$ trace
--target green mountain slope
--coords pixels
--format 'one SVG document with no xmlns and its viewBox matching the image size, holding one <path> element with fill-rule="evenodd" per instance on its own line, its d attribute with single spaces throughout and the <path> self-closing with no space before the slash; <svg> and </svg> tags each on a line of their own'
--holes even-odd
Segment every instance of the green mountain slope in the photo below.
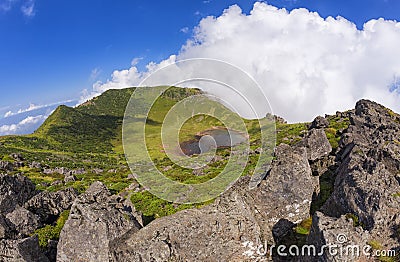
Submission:
<svg viewBox="0 0 400 262">
<path fill-rule="evenodd" d="M 122 124 L 126 106 L 135 88 L 130 88 L 116 90 L 109 90 L 75 108 L 60 105 L 35 133 L 30 135 L 0 137 L 0 160 L 9 161 L 14 161 L 9 155 L 13 153 L 20 153 L 25 159 L 25 165 L 14 169 L 13 173 L 23 173 L 34 181 L 40 189 L 53 191 L 72 186 L 82 192 L 94 181 L 101 181 L 113 192 L 123 192 L 135 181 L 128 178 L 130 171 L 126 163 L 122 145 Z M 163 150 L 160 136 L 159 136 L 163 120 L 166 114 L 173 105 L 184 98 L 201 93 L 200 90 L 179 88 L 174 87 L 166 91 L 154 104 L 149 115 L 150 119 L 146 128 L 146 134 L 148 150 L 158 167 L 166 176 L 183 183 L 200 183 L 213 178 L 225 167 L 231 150 L 222 148 L 217 150 L 220 160 L 213 163 L 198 174 L 189 169 L 182 168 L 176 165 L 168 158 Z M 176 206 L 158 198 L 141 189 L 132 194 L 132 200 L 136 207 L 148 217 L 152 218 L 169 214 L 190 206 Z M 186 141 L 192 138 L 198 133 L 209 128 L 223 125 L 217 120 L 208 116 L 195 116 L 185 122 L 179 134 L 181 141 Z M 277 143 L 295 144 L 307 128 L 307 123 L 291 124 L 277 123 Z M 76 180 L 65 183 L 59 183 L 65 176 L 55 173 L 45 173 L 43 169 L 54 169 L 58 167 L 65 167 L 72 170 L 85 169 L 84 173 L 76 175 Z M 260 146 L 260 133 L 256 120 L 244 120 L 250 135 L 250 147 L 253 152 Z M 332 116 L 328 136 L 336 148 L 339 137 L 338 130 L 346 127 L 347 122 L 339 123 Z M 251 174 L 257 161 L 257 154 L 251 154 L 244 175 Z M 33 162 L 41 163 L 42 168 L 30 166 Z"/>
<path fill-rule="evenodd" d="M 122 118 L 124 115 L 126 106 L 135 89 L 136 88 L 124 88 L 126 89 L 110 90 L 106 91 L 101 95 L 90 100 L 78 106 L 76 109 L 79 112 L 94 116 L 112 116 Z"/>
<path fill-rule="evenodd" d="M 58 151 L 79 152 L 106 153 L 112 151 L 112 145 L 111 140 L 117 136 L 117 129 L 121 122 L 121 117 L 119 117 L 108 115 L 92 115 L 84 113 L 79 110 L 65 106 L 59 106 L 53 113 L 33 135 L 48 140 L 49 143 L 53 145 L 53 149 Z"/>
</svg>

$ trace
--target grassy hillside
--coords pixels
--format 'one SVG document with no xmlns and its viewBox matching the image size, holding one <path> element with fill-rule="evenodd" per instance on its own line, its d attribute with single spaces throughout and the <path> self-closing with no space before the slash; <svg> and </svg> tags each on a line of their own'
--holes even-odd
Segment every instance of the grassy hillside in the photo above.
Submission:
<svg viewBox="0 0 400 262">
<path fill-rule="evenodd" d="M 15 161 L 9 154 L 20 153 L 25 159 L 25 165 L 16 169 L 11 173 L 23 173 L 34 181 L 40 189 L 52 191 L 71 186 L 82 192 L 94 181 L 102 181 L 111 190 L 115 193 L 126 191 L 129 185 L 136 182 L 132 179 L 127 179 L 130 172 L 123 153 L 122 140 L 122 124 L 126 106 L 135 88 L 129 88 L 118 90 L 110 90 L 95 98 L 86 102 L 75 108 L 60 105 L 34 134 L 21 136 L 10 136 L 0 137 L 0 159 L 11 162 Z M 160 134 L 162 123 L 166 114 L 173 105 L 184 98 L 202 93 L 196 89 L 170 88 L 155 102 L 150 112 L 146 128 L 146 135 L 148 150 L 160 170 L 170 178 L 185 183 L 200 183 L 215 177 L 225 166 L 230 153 L 230 149 L 218 149 L 217 154 L 220 158 L 202 170 L 200 175 L 192 170 L 179 167 L 172 162 L 163 151 Z M 139 190 L 132 194 L 132 201 L 150 220 L 157 217 L 170 214 L 192 205 L 174 205 L 158 198 L 145 191 L 139 185 Z M 180 141 L 185 141 L 191 139 L 199 132 L 213 127 L 222 125 L 218 120 L 210 116 L 200 115 L 188 119 L 183 126 L 179 134 Z M 277 123 L 277 143 L 284 143 L 293 144 L 300 140 L 302 135 L 307 128 L 307 123 L 291 124 Z M 73 170 L 84 169 L 85 173 L 76 175 L 76 182 L 60 183 L 64 176 L 57 173 L 44 173 L 43 169 L 53 169 L 57 167 L 65 167 Z M 253 152 L 260 146 L 260 130 L 256 120 L 244 120 L 250 136 L 250 147 Z M 330 117 L 331 126 L 327 130 L 327 134 L 333 146 L 337 147 L 339 136 L 337 131 L 347 126 L 349 122 L 338 123 L 335 118 Z M 250 154 L 244 175 L 251 174 L 255 167 L 258 158 L 258 154 Z M 42 168 L 32 167 L 28 165 L 33 162 L 41 163 Z"/>
<path fill-rule="evenodd" d="M 76 109 L 64 106 L 59 106 L 54 112 L 34 134 L 34 136 L 48 140 L 49 143 L 53 145 L 53 150 L 73 152 L 112 153 L 112 145 L 111 141 L 117 136 L 117 128 L 122 122 L 121 117 L 109 115 L 94 115 L 82 112 Z"/>
</svg>

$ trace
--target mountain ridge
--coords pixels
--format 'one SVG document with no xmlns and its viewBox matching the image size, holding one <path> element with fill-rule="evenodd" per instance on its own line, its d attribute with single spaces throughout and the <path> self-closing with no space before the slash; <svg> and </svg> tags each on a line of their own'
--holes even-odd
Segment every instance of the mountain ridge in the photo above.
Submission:
<svg viewBox="0 0 400 262">
<path fill-rule="evenodd" d="M 248 185 L 259 151 L 259 132 L 251 119 L 245 121 L 250 137 L 249 160 L 242 177 L 226 192 L 208 203 L 180 205 L 163 200 L 153 195 L 138 183 L 128 167 L 121 146 L 120 134 L 123 117 L 123 103 L 128 102 L 133 89 L 112 90 L 75 108 L 60 106 L 33 135 L 0 137 L 0 174 L 0 180 L 6 182 L 0 184 L 0 241 L 6 248 L 0 247 L 0 258 L 5 254 L 29 258 L 21 261 L 34 261 L 39 257 L 44 261 L 69 261 L 81 256 L 90 261 L 97 261 L 99 256 L 115 261 L 149 261 L 210 260 L 253 261 L 258 258 L 255 247 L 262 244 L 259 239 L 277 244 L 313 245 L 320 247 L 322 243 L 335 243 L 337 234 L 345 233 L 351 243 L 400 252 L 400 223 L 399 219 L 400 193 L 400 116 L 389 109 L 368 100 L 360 100 L 354 109 L 314 119 L 312 123 L 287 124 L 282 120 L 276 122 L 277 147 L 271 165 L 257 187 L 249 190 Z M 195 171 L 181 168 L 166 158 L 159 148 L 159 140 L 152 138 L 148 145 L 158 168 L 167 176 L 182 183 L 199 183 L 209 180 L 223 170 L 229 157 L 229 148 L 220 148 L 209 166 Z M 165 110 L 184 97 L 201 91 L 177 88 L 165 94 L 154 106 L 149 116 L 153 121 L 149 127 L 151 138 L 160 131 L 160 122 L 165 115 Z M 214 119 L 202 117 L 190 120 L 183 127 L 185 135 L 196 134 L 208 125 L 217 125 Z M 318 258 L 301 256 L 288 261 L 314 261 Z M 397 257 L 381 256 L 382 261 L 396 261 Z M 323 258 L 329 262 L 336 259 L 328 254 Z M 270 254 L 274 260 L 280 261 L 277 252 Z M 114 97 L 117 102 L 107 105 Z M 388 224 L 381 222 L 390 217 Z M 87 250 L 99 250 L 96 254 Z"/>
</svg>

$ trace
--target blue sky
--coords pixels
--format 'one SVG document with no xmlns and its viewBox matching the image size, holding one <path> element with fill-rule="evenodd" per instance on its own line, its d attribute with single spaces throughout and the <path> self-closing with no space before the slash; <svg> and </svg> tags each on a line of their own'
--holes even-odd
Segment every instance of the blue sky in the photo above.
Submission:
<svg viewBox="0 0 400 262">
<path fill-rule="evenodd" d="M 237 3 L 247 15 L 252 8 L 255 1 L 199 0 L 150 1 L 140 0 L 126 0 L 122 1 L 100 0 L 81 1 L 73 0 L 64 1 L 38 0 L 0 0 L 0 118 L 10 110 L 14 113 L 20 109 L 29 108 L 30 104 L 43 105 L 79 99 L 83 89 L 91 89 L 93 83 L 99 80 L 103 82 L 110 78 L 111 72 L 131 67 L 132 59 L 139 58 L 137 66 L 142 71 L 151 60 L 157 63 L 173 54 L 178 54 L 181 47 L 192 35 L 192 29 L 206 16 L 220 16 L 225 8 Z M 315 0 L 272 0 L 267 3 L 277 7 L 284 7 L 290 10 L 295 8 L 304 7 L 311 11 L 316 11 L 323 17 L 340 15 L 353 22 L 361 29 L 366 21 L 382 17 L 388 20 L 400 20 L 400 0 L 365 0 L 361 1 Z M 6 122 L 0 122 L 0 126 Z"/>
</svg>

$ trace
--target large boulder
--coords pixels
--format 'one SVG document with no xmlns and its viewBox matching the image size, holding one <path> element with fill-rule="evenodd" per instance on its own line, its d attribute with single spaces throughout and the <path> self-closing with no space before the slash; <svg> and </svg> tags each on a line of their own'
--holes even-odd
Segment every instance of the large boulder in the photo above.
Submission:
<svg viewBox="0 0 400 262">
<path fill-rule="evenodd" d="M 308 246 L 315 247 L 315 251 L 312 249 L 306 253 L 302 259 L 302 261 L 374 261 L 373 259 L 367 260 L 371 258 L 367 252 L 371 252 L 372 256 L 372 251 L 369 246 L 369 241 L 371 237 L 368 231 L 364 231 L 360 226 L 356 226 L 353 217 L 344 215 L 339 218 L 334 218 L 326 216 L 320 212 L 316 212 L 313 217 L 312 227 L 308 236 L 307 241 Z"/>
<path fill-rule="evenodd" d="M 325 118 L 321 116 L 317 116 L 313 121 L 310 126 L 309 129 L 316 129 L 325 128 L 329 126 L 329 121 Z"/>
<path fill-rule="evenodd" d="M 13 163 L 6 161 L 0 161 L 0 170 L 7 172 L 10 172 L 14 170 L 14 166 Z"/>
<path fill-rule="evenodd" d="M 25 237 L 30 235 L 35 232 L 34 231 L 40 227 L 41 227 L 41 224 L 38 216 L 35 214 L 24 208 L 17 205 L 14 210 L 6 215 L 6 217 L 14 226 L 20 237 Z"/>
<path fill-rule="evenodd" d="M 13 211 L 17 205 L 23 206 L 26 201 L 32 197 L 37 193 L 35 186 L 29 179 L 24 176 L 20 175 L 10 176 L 11 175 L 0 174 L 0 214 L 6 214 Z"/>
<path fill-rule="evenodd" d="M 337 175 L 333 193 L 321 210 L 325 215 L 337 218 L 349 214 L 357 219 L 365 231 L 369 231 L 371 240 L 378 242 L 384 249 L 398 249 L 400 236 L 400 195 L 400 116 L 380 105 L 367 100 L 361 100 L 356 105 L 355 113 L 350 115 L 351 124 L 342 137 L 337 158 L 342 162 L 337 170 Z"/>
<path fill-rule="evenodd" d="M 71 187 L 66 189 L 55 192 L 49 192 L 45 191 L 41 192 L 33 197 L 25 203 L 24 207 L 39 216 L 42 223 L 50 224 L 50 223 L 54 222 L 57 217 L 64 211 L 70 209 L 74 201 L 78 195 L 77 191 Z"/>
<path fill-rule="evenodd" d="M 34 237 L 30 237 L 18 240 L 0 240 L 0 261 L 5 262 L 47 262 L 49 261 L 45 255 L 41 252 L 37 236 L 32 236 Z"/>
<path fill-rule="evenodd" d="M 138 231 L 141 227 L 130 212 L 128 212 L 123 204 L 123 199 L 117 196 L 112 196 L 106 187 L 101 182 L 94 182 L 86 192 L 78 197 L 73 204 L 71 210 L 70 215 L 61 233 L 58 245 L 57 257 L 57 261 L 74 261 L 79 258 L 82 261 L 108 261 L 110 242 L 129 231 L 134 232 Z"/>
<path fill-rule="evenodd" d="M 15 226 L 6 218 L 2 215 L 0 213 L 0 239 L 9 239 L 14 238 L 15 234 L 16 234 L 15 230 Z"/>
<path fill-rule="evenodd" d="M 272 164 L 270 172 L 257 188 L 249 190 L 250 177 L 244 177 L 240 179 L 226 192 L 212 204 L 201 209 L 185 210 L 168 217 L 157 219 L 138 232 L 130 232 L 112 242 L 112 247 L 110 257 L 112 261 L 253 261 L 255 257 L 255 252 L 249 252 L 249 246 L 259 246 L 264 244 L 264 240 L 273 241 L 273 232 L 290 230 L 286 225 L 300 222 L 309 216 L 310 204 L 317 182 L 313 176 L 308 162 L 306 148 L 302 147 L 293 148 L 282 143 L 275 151 L 276 159 Z M 290 223 L 282 224 L 277 222 L 286 217 Z"/>
<path fill-rule="evenodd" d="M 308 159 L 311 161 L 315 161 L 324 157 L 328 155 L 332 150 L 331 144 L 329 142 L 324 131 L 324 129 L 311 129 L 302 141 L 298 143 L 298 146 L 301 146 L 306 147 Z"/>
</svg>

